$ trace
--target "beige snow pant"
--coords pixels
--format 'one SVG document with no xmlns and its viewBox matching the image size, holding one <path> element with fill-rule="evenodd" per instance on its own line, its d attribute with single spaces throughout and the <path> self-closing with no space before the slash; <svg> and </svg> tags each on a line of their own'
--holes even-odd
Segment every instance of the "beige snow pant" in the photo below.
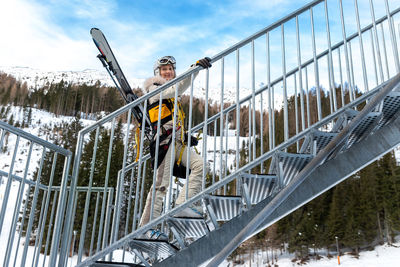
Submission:
<svg viewBox="0 0 400 267">
<path fill-rule="evenodd" d="M 152 219 L 161 216 L 163 202 L 166 192 L 169 187 L 170 177 L 170 168 L 172 149 L 172 145 L 171 143 L 163 161 L 158 168 L 158 173 L 156 179 L 155 192 L 155 196 Z M 200 192 L 202 187 L 203 160 L 202 157 L 190 149 L 190 166 L 191 172 L 189 176 L 189 184 L 188 199 Z M 152 194 L 154 184 L 153 184 L 147 196 L 146 202 L 140 223 L 140 227 L 146 224 L 150 221 Z M 184 185 L 176 201 L 176 205 L 184 203 L 186 194 L 186 185 Z M 180 152 L 182 147 L 181 143 L 177 142 L 175 144 L 175 163 L 179 158 Z M 182 156 L 181 164 L 186 167 L 188 163 L 187 160 L 187 146 L 185 146 Z"/>
</svg>

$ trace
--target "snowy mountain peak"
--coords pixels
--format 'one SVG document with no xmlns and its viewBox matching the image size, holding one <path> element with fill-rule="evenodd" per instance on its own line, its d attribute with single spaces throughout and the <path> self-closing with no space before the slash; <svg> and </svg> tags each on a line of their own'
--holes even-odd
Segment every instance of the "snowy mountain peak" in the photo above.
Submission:
<svg viewBox="0 0 400 267">
<path fill-rule="evenodd" d="M 39 88 L 47 84 L 56 83 L 60 82 L 62 80 L 69 83 L 81 84 L 85 83 L 89 85 L 92 85 L 99 81 L 101 85 L 108 86 L 114 86 L 114 83 L 105 70 L 86 69 L 82 71 L 50 71 L 35 69 L 29 67 L 19 66 L 0 66 L 0 71 L 11 75 L 22 82 L 26 82 L 29 89 Z M 139 87 L 143 84 L 143 79 L 132 79 L 128 81 L 133 88 Z"/>
</svg>

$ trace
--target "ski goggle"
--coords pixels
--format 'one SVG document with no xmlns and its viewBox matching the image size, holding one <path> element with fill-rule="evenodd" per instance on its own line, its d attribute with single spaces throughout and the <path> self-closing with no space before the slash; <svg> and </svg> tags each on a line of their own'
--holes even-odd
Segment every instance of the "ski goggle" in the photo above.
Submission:
<svg viewBox="0 0 400 267">
<path fill-rule="evenodd" d="M 176 61 L 174 57 L 172 56 L 165 56 L 161 58 L 157 61 L 157 62 L 159 66 L 163 65 L 167 65 L 170 64 L 175 65 L 176 63 Z"/>
</svg>

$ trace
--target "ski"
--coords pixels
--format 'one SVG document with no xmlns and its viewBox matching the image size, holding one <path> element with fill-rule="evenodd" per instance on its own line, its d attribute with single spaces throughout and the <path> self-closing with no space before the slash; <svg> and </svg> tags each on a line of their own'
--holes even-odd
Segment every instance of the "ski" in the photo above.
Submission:
<svg viewBox="0 0 400 267">
<path fill-rule="evenodd" d="M 107 40 L 101 30 L 97 28 L 92 28 L 90 33 L 94 42 L 96 46 L 101 53 L 97 56 L 111 77 L 117 88 L 120 91 L 121 95 L 127 104 L 139 98 L 132 90 L 115 57 Z M 142 123 L 144 114 L 146 114 L 142 105 L 138 105 L 131 110 L 140 125 Z M 146 116 L 146 133 L 150 130 L 147 126 L 151 124 Z"/>
</svg>

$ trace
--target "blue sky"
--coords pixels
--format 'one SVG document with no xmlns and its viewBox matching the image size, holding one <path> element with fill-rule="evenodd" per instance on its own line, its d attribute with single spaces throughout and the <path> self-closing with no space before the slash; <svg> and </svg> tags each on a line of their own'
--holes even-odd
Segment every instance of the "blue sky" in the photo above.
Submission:
<svg viewBox="0 0 400 267">
<path fill-rule="evenodd" d="M 96 56 L 98 52 L 93 43 L 89 32 L 92 27 L 100 28 L 106 36 L 125 74 L 130 78 L 145 78 L 151 76 L 153 63 L 158 58 L 165 55 L 176 56 L 178 73 L 185 71 L 188 66 L 196 60 L 205 56 L 211 57 L 312 1 L 310 0 L 243 0 L 239 1 L 227 0 L 167 0 L 163 1 L 145 0 L 99 0 L 95 1 L 85 0 L 13 0 L 1 2 L 0 29 L 0 66 L 26 66 L 43 70 L 70 70 L 103 69 Z M 328 7 L 330 14 L 330 21 L 332 44 L 342 40 L 342 36 L 338 11 L 338 0 L 328 0 Z M 314 11 L 317 45 L 326 49 L 326 38 L 323 5 L 319 5 Z M 357 32 L 354 12 L 354 0 L 343 0 L 347 32 Z M 370 23 L 369 0 L 358 0 L 362 27 Z M 294 23 L 287 23 L 287 50 L 295 53 L 295 41 L 288 41 L 294 34 Z M 377 12 L 376 17 L 385 15 L 384 0 L 373 0 Z M 304 31 L 309 31 L 309 18 L 306 14 L 299 22 L 305 25 Z M 280 69 L 279 48 L 271 64 L 278 64 L 275 69 Z M 297 64 L 295 55 L 287 55 L 288 67 L 292 64 Z M 280 36 L 276 35 L 276 39 L 271 41 L 271 47 L 280 45 Z M 400 6 L 400 0 L 388 0 L 392 7 Z M 307 55 L 305 50 L 302 55 Z"/>
<path fill-rule="evenodd" d="M 152 75 L 152 66 L 155 59 L 164 55 L 174 55 L 178 62 L 178 72 L 184 71 L 194 60 L 206 56 L 212 56 L 243 39 L 309 2 L 302 0 L 270 0 L 218 1 L 200 0 L 178 1 L 129 0 L 115 1 L 101 0 L 97 1 L 81 0 L 14 0 L 1 3 L 0 29 L 2 38 L 0 45 L 0 66 L 25 66 L 47 70 L 67 70 L 102 69 L 101 65 L 96 58 L 97 52 L 92 42 L 89 32 L 91 27 L 99 27 L 105 34 L 125 73 L 129 76 L 137 78 L 144 78 Z"/>
</svg>

